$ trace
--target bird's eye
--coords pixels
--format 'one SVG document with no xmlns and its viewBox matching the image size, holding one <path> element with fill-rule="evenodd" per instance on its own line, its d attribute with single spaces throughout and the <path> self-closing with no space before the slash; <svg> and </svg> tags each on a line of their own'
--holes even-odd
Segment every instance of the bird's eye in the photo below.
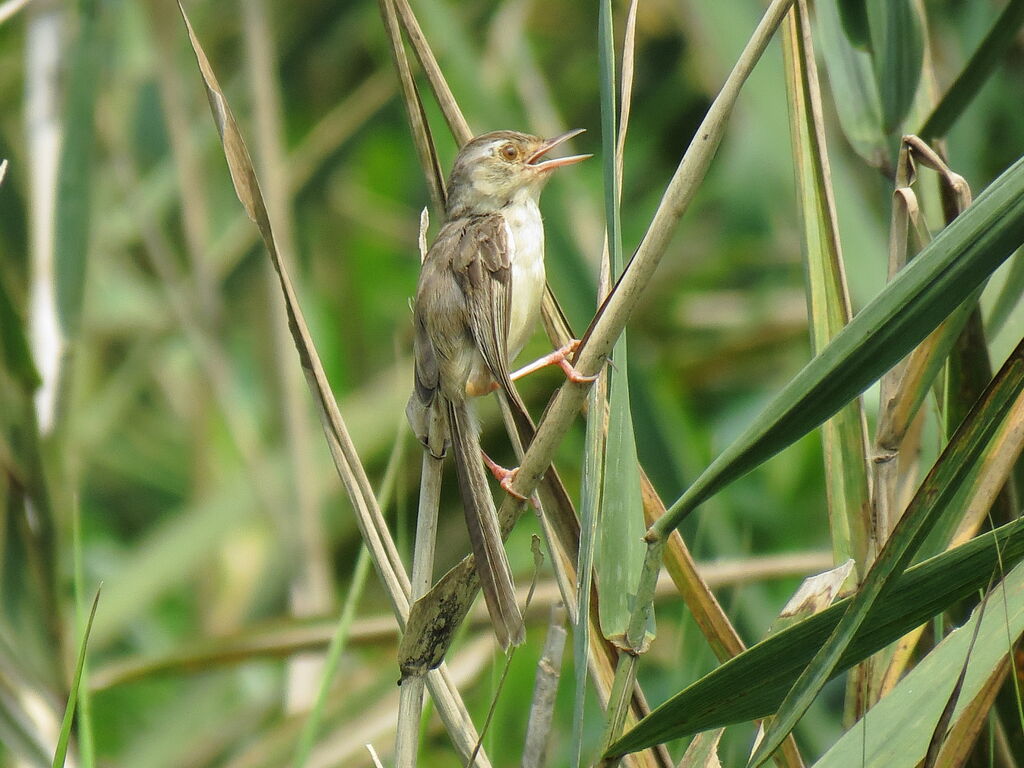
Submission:
<svg viewBox="0 0 1024 768">
<path fill-rule="evenodd" d="M 514 144 L 509 143 L 501 146 L 500 152 L 503 158 L 510 161 L 517 159 L 519 152 Z"/>
</svg>

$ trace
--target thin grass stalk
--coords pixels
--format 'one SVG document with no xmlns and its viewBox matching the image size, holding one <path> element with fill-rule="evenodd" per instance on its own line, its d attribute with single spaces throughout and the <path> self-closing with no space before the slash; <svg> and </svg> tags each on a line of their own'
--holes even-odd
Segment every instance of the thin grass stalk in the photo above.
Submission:
<svg viewBox="0 0 1024 768">
<path fill-rule="evenodd" d="M 473 138 L 473 134 L 455 98 L 407 0 L 392 0 L 410 43 L 437 100 L 442 113 L 454 138 L 460 147 Z"/>
<path fill-rule="evenodd" d="M 804 226 L 804 244 L 808 281 L 808 301 L 814 351 L 823 348 L 852 318 L 852 313 L 825 137 L 823 110 L 809 12 L 805 1 L 801 0 L 792 8 L 783 38 L 791 116 L 791 138 L 797 167 L 798 199 Z M 868 532 L 870 528 L 870 504 L 866 463 L 867 425 L 860 398 L 821 426 L 826 473 L 826 486 L 835 561 L 839 563 L 853 557 L 862 574 L 866 565 Z"/>
<path fill-rule="evenodd" d="M 25 526 L 29 565 L 41 587 L 42 625 L 57 659 L 70 658 L 73 651 L 68 647 L 53 564 L 57 547 L 57 514 L 44 471 L 41 439 L 53 430 L 64 345 L 60 326 L 56 293 L 55 242 L 58 175 L 61 149 L 62 109 L 60 89 L 52 87 L 64 66 L 66 10 L 60 2 L 37 2 L 28 9 L 25 28 L 24 118 L 25 124 L 29 263 L 28 338 L 32 359 L 38 375 L 34 391 L 27 391 L 33 408 L 25 415 L 33 438 L 29 451 L 31 491 L 26 499 L 25 510 L 39 522 L 34 526 Z M 46 743 L 56 743 L 61 726 L 54 712 L 41 708 L 29 714 L 34 728 Z M 63 680 L 64 670 L 58 663 L 55 678 Z"/>
<path fill-rule="evenodd" d="M 566 612 L 564 605 L 558 604 L 551 607 L 548 631 L 543 651 L 537 666 L 534 689 L 527 725 L 522 762 L 522 768 L 543 768 L 546 764 L 545 758 L 554 712 L 554 706 L 559 683 L 564 649 L 568 633 L 565 628 Z"/>
<path fill-rule="evenodd" d="M 316 697 L 297 742 L 292 768 L 304 768 L 312 752 L 318 731 L 323 720 L 332 682 L 337 672 L 344 651 L 348 644 L 357 608 L 365 587 L 371 561 L 368 548 L 361 546 L 341 613 L 332 634 L 326 655 Z M 404 438 L 405 417 L 399 420 L 396 437 L 378 495 L 378 504 L 383 511 L 388 508 L 394 495 L 399 471 L 403 462 L 406 442 Z"/>
<path fill-rule="evenodd" d="M 86 660 L 89 636 L 100 597 L 100 589 L 97 589 L 91 608 L 80 634 L 81 636 L 76 663 L 62 723 L 60 729 L 53 760 L 53 768 L 62 768 L 67 758 L 70 738 L 73 727 L 76 704 L 79 700 L 80 684 L 83 677 Z"/>
<path fill-rule="evenodd" d="M 589 395 L 581 497 L 581 523 L 579 551 L 577 561 L 577 592 L 576 617 L 573 627 L 573 640 L 574 658 L 580 659 L 589 653 L 591 622 L 579 618 L 590 616 L 591 595 L 594 552 L 603 483 L 604 451 L 607 414 L 607 373 L 603 370 Z M 571 757 L 571 765 L 580 767 L 582 758 L 587 675 L 589 666 L 577 663 L 574 667 L 575 686 Z M 608 277 L 608 259 L 602 259 L 601 288 L 607 290 L 610 285 Z"/>
<path fill-rule="evenodd" d="M 405 51 L 395 9 L 395 0 L 379 0 L 384 25 L 390 39 L 392 54 L 401 85 L 406 112 L 412 128 L 412 136 L 419 160 L 425 175 L 435 211 L 441 221 L 446 208 L 445 180 L 437 157 L 426 117 Z"/>
<path fill-rule="evenodd" d="M 422 460 L 416 534 L 414 547 L 410 599 L 415 602 L 429 590 L 432 580 L 443 462 L 424 450 Z M 396 768 L 415 768 L 417 761 L 420 721 L 423 702 L 424 683 L 422 675 L 406 676 L 401 683 L 396 743 Z"/>
<path fill-rule="evenodd" d="M 209 263 L 210 234 L 206 216 L 209 206 L 205 181 L 189 122 L 191 104 L 186 97 L 185 85 L 180 70 L 170 64 L 177 61 L 176 30 L 173 7 L 168 4 L 157 2 L 144 4 L 150 20 L 151 33 L 155 39 L 162 63 L 154 68 L 172 161 L 175 169 L 179 189 L 188 192 L 179 196 L 181 220 L 186 254 L 195 292 L 199 298 L 197 304 L 205 325 L 214 327 L 220 312 L 220 297 Z"/>
<path fill-rule="evenodd" d="M 288 497 L 294 500 L 295 521 L 284 525 L 296 568 L 289 591 L 290 610 L 299 617 L 321 614 L 328 610 L 332 600 L 329 558 L 325 543 L 327 539 L 320 515 L 321 502 L 311 472 L 312 426 L 301 375 L 292 362 L 291 343 L 276 277 L 271 265 L 264 265 L 265 287 L 271 308 L 272 372 L 284 435 L 289 467 Z M 295 256 L 297 251 L 286 166 L 281 100 L 271 28 L 264 0 L 241 0 L 244 36 L 252 92 L 257 152 L 261 167 L 262 187 L 282 260 L 293 273 L 296 269 Z M 286 712 L 304 711 L 312 705 L 323 670 L 323 660 L 312 655 L 302 655 L 291 660 L 288 666 L 285 699 Z"/>
<path fill-rule="evenodd" d="M 624 330 L 615 343 L 612 354 L 613 367 L 607 375 L 609 390 L 607 434 L 605 445 L 604 474 L 595 568 L 602 585 L 598 603 L 602 634 L 621 647 L 630 612 L 630 598 L 636 586 L 633 581 L 642 561 L 642 539 L 645 527 L 640 504 L 641 494 L 635 438 L 630 407 L 627 334 Z M 628 113 L 618 114 L 615 49 L 611 2 L 607 0 L 600 7 L 598 31 L 601 91 L 601 123 L 604 183 L 606 247 L 604 259 L 609 262 L 608 274 L 616 280 L 623 268 L 620 203 L 622 142 L 617 138 L 618 128 L 628 126 Z M 630 65 L 623 68 L 625 76 L 633 71 Z M 621 87 L 631 91 L 631 83 L 625 81 Z M 601 294 L 598 298 L 602 304 L 607 294 Z"/>
<path fill-rule="evenodd" d="M 636 692 L 635 673 L 621 674 L 623 648 L 631 655 L 625 666 L 635 668 L 636 660 L 626 633 L 630 606 L 623 596 L 631 594 L 632 586 L 628 580 L 635 571 L 640 550 L 631 550 L 630 543 L 640 544 L 644 525 L 639 503 L 641 491 L 629 400 L 627 346 L 624 328 L 614 345 L 615 370 L 604 374 L 605 385 L 611 388 L 609 402 L 588 416 L 605 435 L 603 446 L 605 451 L 597 516 L 596 531 L 599 537 L 594 565 L 603 576 L 603 594 L 599 593 L 598 607 L 602 634 L 619 648 L 619 659 L 606 713 L 605 746 L 625 724 L 631 701 Z M 623 263 L 620 210 L 625 140 L 629 122 L 635 37 L 636 3 L 632 3 L 627 16 L 627 29 L 623 46 L 622 80 L 617 89 L 612 6 L 610 0 L 605 0 L 599 7 L 598 33 L 601 93 L 601 130 L 604 164 L 605 238 L 599 306 L 607 299 L 611 281 L 621 274 Z M 617 90 L 622 93 L 624 110 L 617 104 Z M 625 581 L 617 577 L 622 571 L 625 560 Z"/>
<path fill-rule="evenodd" d="M 82 768 L 92 768 L 95 764 L 95 743 L 92 712 L 92 697 L 89 683 L 89 666 L 86 648 L 99 596 L 99 588 L 91 606 L 87 610 L 87 601 L 81 527 L 81 507 L 77 495 L 71 501 L 73 576 L 75 603 L 75 623 L 77 634 L 83 638 L 78 666 L 72 688 L 77 692 L 79 759 Z"/>
<path fill-rule="evenodd" d="M 287 271 L 279 257 L 269 219 L 248 153 L 224 96 L 181 5 L 178 4 L 203 78 L 215 123 L 220 134 L 233 183 L 244 207 L 259 228 L 278 274 L 288 313 L 289 323 L 310 389 L 318 409 L 332 456 L 355 509 L 358 522 L 399 621 L 403 626 L 408 614 L 410 585 L 356 452 L 312 341 Z M 476 734 L 468 715 L 445 670 L 440 668 L 427 677 L 440 714 L 461 754 L 470 754 L 476 741 Z M 480 763 L 489 765 L 485 757 Z"/>
<path fill-rule="evenodd" d="M 951 127 L 970 104 L 994 71 L 1004 60 L 1006 52 L 1013 43 L 1024 20 L 1024 0 L 1009 0 L 986 35 L 979 43 L 967 64 L 916 133 L 927 141 L 945 137 Z"/>
</svg>

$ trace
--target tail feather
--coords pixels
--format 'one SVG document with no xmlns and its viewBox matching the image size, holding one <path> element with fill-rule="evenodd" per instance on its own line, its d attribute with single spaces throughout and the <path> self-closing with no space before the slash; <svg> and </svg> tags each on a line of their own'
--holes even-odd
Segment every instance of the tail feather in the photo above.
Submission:
<svg viewBox="0 0 1024 768">
<path fill-rule="evenodd" d="M 448 401 L 448 409 L 451 438 L 466 521 L 482 589 L 496 634 L 503 648 L 524 643 L 525 636 L 522 615 L 516 601 L 513 579 L 503 544 L 496 510 L 482 462 L 477 430 L 467 403 Z"/>
</svg>

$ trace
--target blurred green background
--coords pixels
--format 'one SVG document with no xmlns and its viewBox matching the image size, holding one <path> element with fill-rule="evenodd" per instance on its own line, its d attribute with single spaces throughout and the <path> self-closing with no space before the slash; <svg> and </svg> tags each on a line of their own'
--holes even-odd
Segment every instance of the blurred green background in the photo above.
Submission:
<svg viewBox="0 0 1024 768">
<path fill-rule="evenodd" d="M 95 129 L 73 199 L 84 204 L 85 277 L 80 331 L 70 345 L 56 408 L 35 401 L 43 424 L 55 413 L 56 431 L 40 448 L 73 481 L 59 508 L 79 506 L 85 590 L 104 584 L 89 648 L 98 764 L 114 766 L 269 766 L 286 764 L 318 678 L 317 656 L 291 657 L 296 648 L 323 651 L 349 582 L 360 539 L 301 377 L 263 248 L 235 197 L 177 8 L 164 0 L 102 0 L 78 5 L 35 0 L 0 25 L 0 156 L 10 163 L 0 194 L 0 282 L 15 316 L 38 353 L 32 286 L 51 219 L 39 203 L 69 178 L 46 170 L 47 151 L 31 99 L 48 97 L 65 142 L 84 130 L 71 111 L 81 18 L 95 17 Z M 317 347 L 370 478 L 378 484 L 396 440 L 405 444 L 390 521 L 404 554 L 411 545 L 419 455 L 401 415 L 411 384 L 409 306 L 418 270 L 417 227 L 427 194 L 408 130 L 378 6 L 371 2 L 195 2 L 186 5 L 256 161 Z M 672 500 L 810 356 L 804 284 L 780 45 L 776 40 L 744 90 L 719 155 L 629 328 L 631 387 L 639 457 L 664 499 Z M 575 151 L 600 153 L 596 4 L 419 0 L 413 6 L 474 131 L 511 128 L 546 134 L 583 126 Z M 709 3 L 650 0 L 639 4 L 633 113 L 626 146 L 622 214 L 625 249 L 635 248 L 687 143 L 764 7 L 756 0 Z M 36 692 L 58 721 L 75 648 L 71 528 L 65 516 L 38 550 L 22 482 L 33 417 L 26 391 L 10 369 L 0 372 L 0 501 L 3 505 L 0 641 L 20 670 L 7 690 Z M 684 537 L 701 560 L 736 559 L 752 574 L 758 556 L 803 552 L 822 570 L 830 560 L 820 441 L 815 434 L 729 487 L 684 525 Z M 311 765 L 370 765 L 364 741 L 388 754 L 397 706 L 394 625 L 386 599 L 371 577 Z M 558 174 L 545 194 L 549 280 L 578 334 L 592 316 L 602 236 L 602 179 L 599 159 Z M 838 129 L 826 80 L 828 136 L 847 270 L 855 309 L 884 285 L 891 185 L 855 155 Z M 1024 42 L 1021 37 L 948 138 L 949 162 L 978 192 L 1024 149 Z M 678 599 L 659 607 L 657 644 L 641 666 L 641 683 L 654 704 L 716 664 Z M 932 56 L 940 91 L 959 70 L 1002 4 L 926 1 Z M 542 612 L 515 660 L 485 745 L 497 766 L 516 766 L 545 622 Z M 722 586 L 717 595 L 746 641 L 761 637 L 800 577 L 789 574 Z M 502 661 L 479 623 L 463 634 L 452 663 L 476 722 L 483 722 Z M 802 723 L 797 739 L 811 758 L 837 736 L 843 688 L 834 687 Z M 437 573 L 469 551 L 452 477 L 445 482 Z M 573 715 L 568 651 L 550 764 L 567 761 Z M 507 547 L 521 584 L 529 581 L 534 520 L 525 520 Z M 561 446 L 558 463 L 572 494 L 577 492 L 583 433 L 581 424 Z M 445 734 L 432 718 L 421 763 L 429 767 L 455 764 Z M 537 416 L 560 380 L 557 370 L 531 377 L 520 389 Z M 1024 318 L 1019 306 L 992 343 L 996 368 L 1020 335 Z M 514 462 L 493 410 L 485 408 L 485 445 L 499 461 Z M 729 766 L 746 756 L 753 730 L 729 732 L 720 757 Z M 456 151 L 439 113 L 426 103 L 445 169 Z M 182 662 L 129 675 L 134 663 L 176 656 Z M 591 700 L 587 743 L 596 745 L 602 721 Z M 540 331 L 522 359 L 549 351 Z M 1005 279 L 1005 267 L 984 295 L 987 307 Z M 0 745 L 0 764 L 20 764 Z"/>
</svg>

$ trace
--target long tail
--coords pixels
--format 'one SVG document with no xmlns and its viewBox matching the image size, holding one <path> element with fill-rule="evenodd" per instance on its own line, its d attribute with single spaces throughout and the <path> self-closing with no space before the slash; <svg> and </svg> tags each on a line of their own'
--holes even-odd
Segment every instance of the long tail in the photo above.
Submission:
<svg viewBox="0 0 1024 768">
<path fill-rule="evenodd" d="M 503 648 L 524 643 L 525 635 L 522 615 L 516 601 L 513 579 L 502 540 L 496 510 L 482 462 L 480 445 L 476 426 L 465 401 L 449 402 L 448 407 L 452 445 L 466 521 L 482 589 L 496 635 Z"/>
</svg>

